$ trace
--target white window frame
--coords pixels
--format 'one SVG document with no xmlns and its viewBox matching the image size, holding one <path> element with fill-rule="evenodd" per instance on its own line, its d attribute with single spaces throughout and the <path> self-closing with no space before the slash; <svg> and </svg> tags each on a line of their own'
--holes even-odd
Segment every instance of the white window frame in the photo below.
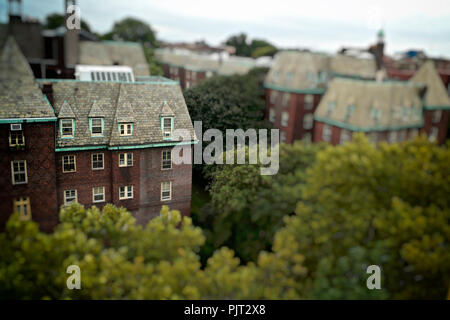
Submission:
<svg viewBox="0 0 450 320">
<path fill-rule="evenodd" d="M 285 142 L 286 140 L 286 132 L 282 131 L 280 131 L 280 142 Z"/>
<path fill-rule="evenodd" d="M 77 202 L 78 202 L 78 198 L 77 191 L 76 189 L 67 189 L 69 190 L 64 190 L 64 203 L 66 206 L 72 203 Z M 71 192 L 71 194 L 73 190 L 74 192 L 74 196 L 70 195 L 70 198 L 75 198 L 70 202 L 68 204 L 67 200 L 68 196 L 67 197 L 67 192 Z"/>
<path fill-rule="evenodd" d="M 281 115 L 281 126 L 287 127 L 288 126 L 289 118 L 289 113 L 284 111 L 283 111 Z"/>
<path fill-rule="evenodd" d="M 31 204 L 30 199 L 27 195 L 27 197 L 22 197 L 14 198 L 13 201 L 13 209 L 14 213 L 18 213 L 21 220 L 29 220 L 31 217 Z M 16 208 L 19 207 L 18 209 Z"/>
<path fill-rule="evenodd" d="M 125 153 L 119 153 L 119 167 L 132 167 L 134 163 L 133 162 L 133 153 L 129 152 Z M 131 165 L 128 164 L 129 160 L 131 163 Z M 123 158 L 123 165 L 122 162 L 122 156 Z"/>
<path fill-rule="evenodd" d="M 9 146 L 11 147 L 20 146 L 24 146 L 25 144 L 25 137 L 22 130 L 11 130 L 9 136 Z M 20 143 L 18 142 L 19 138 L 19 135 L 23 143 Z M 13 140 L 13 135 L 15 136 Z"/>
<path fill-rule="evenodd" d="M 278 97 L 278 92 L 276 91 L 271 91 L 270 96 L 270 102 L 271 104 L 275 104 L 276 103 L 277 95 Z"/>
<path fill-rule="evenodd" d="M 441 121 L 442 117 L 442 110 L 434 110 L 432 113 L 432 123 L 435 124 L 439 123 Z"/>
<path fill-rule="evenodd" d="M 62 138 L 73 138 L 74 136 L 75 128 L 74 121 L 76 120 L 72 119 L 60 119 L 60 133 Z M 71 132 L 73 132 L 69 135 L 70 134 L 64 134 L 64 130 L 63 129 L 65 121 L 66 123 L 69 121 L 70 121 L 71 127 Z"/>
<path fill-rule="evenodd" d="M 132 136 L 133 134 L 133 123 L 119 123 L 119 132 L 120 136 Z"/>
<path fill-rule="evenodd" d="M 173 135 L 174 125 L 174 118 L 172 117 L 162 117 L 161 120 L 161 127 L 164 139 L 171 139 Z M 169 119 L 171 124 L 170 126 L 170 130 L 167 130 L 165 126 L 165 120 L 168 119 Z"/>
<path fill-rule="evenodd" d="M 91 155 L 91 166 L 92 170 L 103 170 L 104 168 L 104 153 L 95 153 Z M 98 156 L 101 156 L 101 160 L 102 166 L 98 168 L 94 168 L 94 162 L 98 162 Z M 97 161 L 94 161 L 94 156 L 97 156 Z"/>
<path fill-rule="evenodd" d="M 95 118 L 92 118 L 90 119 L 91 123 L 91 136 L 103 136 L 103 123 L 104 119 L 99 117 Z M 100 127 L 100 133 L 94 133 L 94 121 L 97 121 L 95 120 L 100 120 L 100 126 L 95 126 L 96 128 Z"/>
<path fill-rule="evenodd" d="M 11 168 L 12 184 L 15 185 L 27 184 L 28 183 L 27 168 L 27 164 L 26 160 L 15 160 L 11 161 Z M 15 176 L 15 174 L 22 175 L 20 174 L 24 174 L 25 178 L 25 180 L 23 181 L 16 181 Z M 15 163 L 19 164 L 18 165 L 18 171 L 15 171 L 14 168 Z M 23 164 L 23 170 L 20 170 L 20 164 Z"/>
<path fill-rule="evenodd" d="M 314 96 L 311 94 L 306 94 L 304 97 L 304 106 L 305 110 L 312 110 L 314 106 Z"/>
<path fill-rule="evenodd" d="M 341 129 L 340 136 L 340 144 L 344 144 L 346 142 L 350 141 L 352 137 L 352 134 L 350 130 L 345 129 Z"/>
<path fill-rule="evenodd" d="M 303 134 L 302 141 L 309 143 L 312 142 L 312 136 L 311 132 L 306 132 Z"/>
<path fill-rule="evenodd" d="M 133 186 L 120 186 L 119 189 L 119 200 L 122 200 L 133 199 L 134 192 L 133 190 Z M 120 195 L 123 193 L 124 195 L 125 196 Z M 131 194 L 131 195 L 128 194 L 132 193 Z M 123 188 L 123 191 L 122 190 Z"/>
<path fill-rule="evenodd" d="M 171 154 L 172 150 L 170 149 L 163 149 L 161 153 L 161 170 L 168 170 L 172 169 L 172 163 Z M 164 165 L 165 162 L 170 164 L 170 167 L 165 168 Z M 169 155 L 169 159 L 164 159 L 165 157 L 164 158 L 165 153 L 167 156 L 167 154 Z"/>
<path fill-rule="evenodd" d="M 168 201 L 172 200 L 172 181 L 163 181 L 165 182 L 161 182 L 161 201 Z M 164 185 L 168 183 L 169 184 L 169 188 L 164 188 Z M 169 192 L 169 195 L 163 196 L 164 191 L 165 192 Z"/>
<path fill-rule="evenodd" d="M 428 138 L 430 142 L 437 141 L 439 132 L 439 128 L 434 126 L 430 128 L 430 130 Z"/>
<path fill-rule="evenodd" d="M 291 94 L 286 92 L 283 94 L 282 101 L 282 107 L 285 107 L 289 105 L 291 97 Z"/>
<path fill-rule="evenodd" d="M 62 172 L 65 173 L 71 173 L 76 172 L 76 156 L 74 155 L 63 155 L 62 158 Z M 64 164 L 64 160 L 67 156 L 67 158 L 73 157 L 74 170 L 65 170 Z M 70 164 L 69 162 L 68 164 Z"/>
<path fill-rule="evenodd" d="M 103 186 L 99 186 L 97 187 L 93 187 L 92 190 L 92 199 L 93 203 L 98 203 L 105 202 L 105 187 Z M 95 197 L 101 195 L 102 197 L 102 199 L 100 200 L 96 200 Z M 95 192 L 99 190 L 95 190 L 98 189 L 102 190 L 101 191 L 101 193 L 97 193 Z"/>
<path fill-rule="evenodd" d="M 275 122 L 275 110 L 273 108 L 269 108 L 269 121 L 273 123 Z"/>
<path fill-rule="evenodd" d="M 322 133 L 322 140 L 327 142 L 331 142 L 332 134 L 332 128 L 331 126 L 327 124 L 323 124 Z"/>
<path fill-rule="evenodd" d="M 313 113 L 306 113 L 303 117 L 303 129 L 308 130 L 309 130 L 313 128 L 314 118 Z"/>
</svg>

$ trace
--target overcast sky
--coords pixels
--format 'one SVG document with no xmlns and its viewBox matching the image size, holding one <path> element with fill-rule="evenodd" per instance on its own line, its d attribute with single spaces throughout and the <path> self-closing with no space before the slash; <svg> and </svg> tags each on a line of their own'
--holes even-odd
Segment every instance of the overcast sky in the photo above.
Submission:
<svg viewBox="0 0 450 320">
<path fill-rule="evenodd" d="M 375 41 L 377 29 L 383 28 L 386 35 L 387 52 L 391 54 L 400 51 L 413 48 L 424 49 L 427 54 L 450 57 L 450 0 L 411 0 L 407 1 L 389 0 L 306 0 L 190 0 L 79 0 L 82 18 L 86 20 L 94 31 L 101 33 L 109 31 L 114 22 L 128 16 L 136 17 L 149 23 L 156 31 L 159 39 L 170 41 L 191 41 L 203 39 L 216 46 L 229 36 L 239 32 L 245 32 L 252 38 L 264 38 L 281 47 L 308 47 L 314 50 L 334 52 L 342 46 L 367 46 Z M 42 19 L 48 14 L 54 12 L 63 12 L 64 0 L 22 0 L 25 15 Z M 7 0 L 0 0 L 0 19 L 6 20 Z"/>
</svg>

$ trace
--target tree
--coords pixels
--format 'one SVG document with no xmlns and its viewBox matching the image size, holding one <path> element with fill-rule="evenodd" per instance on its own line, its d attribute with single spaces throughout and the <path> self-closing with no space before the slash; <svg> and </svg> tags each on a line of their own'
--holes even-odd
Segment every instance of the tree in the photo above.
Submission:
<svg viewBox="0 0 450 320">
<path fill-rule="evenodd" d="M 297 204 L 302 198 L 302 187 L 305 182 L 305 172 L 308 167 L 314 164 L 317 151 L 323 149 L 322 145 L 305 144 L 297 141 L 294 145 L 280 144 L 280 167 L 278 173 L 273 176 L 266 176 L 260 175 L 260 165 L 227 165 L 219 166 L 211 173 L 212 183 L 210 188 L 211 204 L 201 210 L 198 219 L 198 224 L 204 229 L 207 240 L 207 249 L 201 253 L 205 255 L 211 254 L 213 250 L 225 245 L 233 249 L 243 261 L 255 261 L 260 251 L 270 249 L 275 232 L 282 227 L 284 216 L 293 214 Z"/>
<path fill-rule="evenodd" d="M 246 34 L 241 32 L 240 34 L 234 35 L 228 38 L 225 42 L 226 45 L 233 46 L 236 50 L 235 54 L 238 56 L 251 57 L 256 58 L 267 55 L 272 56 L 279 50 L 275 46 L 265 40 L 258 39 L 254 39 L 250 42 Z"/>
<path fill-rule="evenodd" d="M 46 16 L 45 28 L 48 29 L 56 29 L 62 26 L 64 26 L 65 16 L 58 13 L 53 13 Z M 81 20 L 81 28 L 89 32 L 91 32 L 90 26 L 89 26 L 87 22 L 82 19 Z"/>
<path fill-rule="evenodd" d="M 140 20 L 130 17 L 129 17 L 121 20 L 122 21 L 115 22 L 111 31 L 103 36 L 103 40 L 109 40 L 124 41 L 137 42 L 142 43 L 145 47 L 149 47 L 153 48 L 157 47 L 156 33 L 151 27 L 150 25 Z"/>
</svg>

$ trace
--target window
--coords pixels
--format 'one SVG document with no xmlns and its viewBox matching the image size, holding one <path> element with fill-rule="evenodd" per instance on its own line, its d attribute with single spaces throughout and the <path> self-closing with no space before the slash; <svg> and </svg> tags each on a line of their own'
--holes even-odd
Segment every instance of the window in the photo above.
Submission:
<svg viewBox="0 0 450 320">
<path fill-rule="evenodd" d="M 355 105 L 351 104 L 346 107 L 345 119 L 348 120 L 351 118 L 355 110 Z"/>
<path fill-rule="evenodd" d="M 330 125 L 324 124 L 323 127 L 322 133 L 322 137 L 323 141 L 331 142 L 332 129 Z"/>
<path fill-rule="evenodd" d="M 13 185 L 22 184 L 26 184 L 27 182 L 27 169 L 26 160 L 14 160 L 16 161 L 11 161 L 12 175 L 12 179 Z"/>
<path fill-rule="evenodd" d="M 111 81 L 111 73 L 109 72 L 106 73 L 107 77 L 107 80 L 110 81 Z"/>
<path fill-rule="evenodd" d="M 133 154 L 131 153 L 120 153 L 119 156 L 119 167 L 124 167 L 133 166 Z"/>
<path fill-rule="evenodd" d="M 410 129 L 409 136 L 410 139 L 414 139 L 415 137 L 419 135 L 419 130 L 417 129 Z"/>
<path fill-rule="evenodd" d="M 91 190 L 93 190 L 93 201 L 94 203 L 103 202 L 105 201 L 105 187 L 95 187 Z"/>
<path fill-rule="evenodd" d="M 289 114 L 288 112 L 282 112 L 281 117 L 281 125 L 285 127 L 287 127 L 288 126 Z"/>
<path fill-rule="evenodd" d="M 73 189 L 71 190 L 65 190 L 64 193 L 64 201 L 65 205 L 68 205 L 72 203 L 77 202 L 77 190 Z"/>
<path fill-rule="evenodd" d="M 371 118 L 377 123 L 378 122 L 381 120 L 382 112 L 382 110 L 374 107 L 372 107 L 370 113 Z"/>
<path fill-rule="evenodd" d="M 313 113 L 307 113 L 309 114 L 305 114 L 303 120 L 303 128 L 306 130 L 308 130 L 312 129 L 313 125 Z"/>
<path fill-rule="evenodd" d="M 269 121 L 273 123 L 274 121 L 275 123 L 275 110 L 271 108 L 269 110 Z"/>
<path fill-rule="evenodd" d="M 432 127 L 429 134 L 429 141 L 436 141 L 438 136 L 438 127 Z"/>
<path fill-rule="evenodd" d="M 162 182 L 161 185 L 161 201 L 164 201 L 171 200 L 171 192 L 172 182 L 168 181 L 170 182 Z"/>
<path fill-rule="evenodd" d="M 120 125 L 119 123 L 120 136 L 130 136 L 132 135 L 133 127 L 132 123 L 121 123 Z"/>
<path fill-rule="evenodd" d="M 98 153 L 100 154 L 92 154 L 92 168 L 93 170 L 97 170 L 104 169 L 104 154 L 102 153 Z"/>
<path fill-rule="evenodd" d="M 270 102 L 271 104 L 275 104 L 276 102 L 277 97 L 278 93 L 277 91 L 271 91 L 270 98 Z"/>
<path fill-rule="evenodd" d="M 133 197 L 133 186 L 121 186 L 119 189 L 119 198 L 120 200 L 127 199 L 132 199 Z"/>
<path fill-rule="evenodd" d="M 62 157 L 63 169 L 63 171 L 64 173 L 69 172 L 75 172 L 76 170 L 76 157 L 73 155 L 67 155 Z"/>
<path fill-rule="evenodd" d="M 171 154 L 171 150 L 163 150 L 162 153 L 162 170 L 171 169 L 172 167 Z"/>
<path fill-rule="evenodd" d="M 61 135 L 63 138 L 66 137 L 73 137 L 74 135 L 74 120 L 72 119 L 62 119 L 60 120 L 61 128 Z"/>
<path fill-rule="evenodd" d="M 283 131 L 281 131 L 280 134 L 280 142 L 285 142 L 286 140 L 286 133 Z"/>
<path fill-rule="evenodd" d="M 25 145 L 25 140 L 22 129 L 19 131 L 10 131 L 9 141 L 9 145 L 12 147 Z"/>
<path fill-rule="evenodd" d="M 29 197 L 22 197 L 18 198 L 13 199 L 13 208 L 15 213 L 18 213 L 21 220 L 29 220 L 31 217 L 31 210 L 30 201 Z"/>
<path fill-rule="evenodd" d="M 101 136 L 103 135 L 103 119 L 101 118 L 93 118 L 89 120 L 91 121 L 91 133 L 92 135 Z"/>
<path fill-rule="evenodd" d="M 163 117 L 162 120 L 162 125 L 163 137 L 166 138 L 170 138 L 172 137 L 173 123 L 173 118 L 171 117 Z"/>
<path fill-rule="evenodd" d="M 376 132 L 371 132 L 370 134 L 369 132 L 369 137 L 371 142 L 373 143 L 377 143 L 378 141 L 378 133 Z"/>
<path fill-rule="evenodd" d="M 352 135 L 350 131 L 345 129 L 341 129 L 340 140 L 340 144 L 344 144 L 346 142 L 351 140 L 351 137 Z"/>
<path fill-rule="evenodd" d="M 329 115 L 335 110 L 336 106 L 336 102 L 332 101 L 329 101 L 327 105 L 327 114 Z"/>
<path fill-rule="evenodd" d="M 310 94 L 304 96 L 304 107 L 306 110 L 310 110 L 313 109 L 314 101 L 314 96 Z"/>
<path fill-rule="evenodd" d="M 407 132 L 406 130 L 403 130 L 399 131 L 398 137 L 398 141 L 401 142 L 406 140 Z"/>
<path fill-rule="evenodd" d="M 282 106 L 285 107 L 289 104 L 290 98 L 290 93 L 284 93 L 283 96 L 282 102 Z"/>
<path fill-rule="evenodd" d="M 306 132 L 305 134 L 304 132 L 302 139 L 304 142 L 308 142 L 308 143 L 312 141 L 312 136 L 310 132 Z"/>
<path fill-rule="evenodd" d="M 115 71 L 114 73 L 113 71 L 112 76 L 113 81 L 116 81 L 117 80 L 116 75 Z"/>
<path fill-rule="evenodd" d="M 91 80 L 94 81 L 95 81 L 95 76 L 94 72 L 91 72 Z"/>
<path fill-rule="evenodd" d="M 397 140 L 397 132 L 395 131 L 390 131 L 388 134 L 388 142 L 391 143 L 395 143 Z"/>
<path fill-rule="evenodd" d="M 432 123 L 439 123 L 441 121 L 442 111 L 440 110 L 435 110 L 432 114 Z"/>
</svg>

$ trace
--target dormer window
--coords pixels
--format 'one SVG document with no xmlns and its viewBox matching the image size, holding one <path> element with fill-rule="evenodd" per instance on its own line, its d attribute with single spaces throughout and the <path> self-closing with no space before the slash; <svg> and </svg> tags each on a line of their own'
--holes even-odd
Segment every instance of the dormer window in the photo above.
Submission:
<svg viewBox="0 0 450 320">
<path fill-rule="evenodd" d="M 355 105 L 351 104 L 352 105 L 348 105 L 346 109 L 345 118 L 347 120 L 349 120 L 352 116 L 355 110 Z"/>
<path fill-rule="evenodd" d="M 379 122 L 381 119 L 382 112 L 381 109 L 373 108 L 372 108 L 370 112 L 370 115 L 372 119 L 376 122 Z"/>
<path fill-rule="evenodd" d="M 335 110 L 336 106 L 336 102 L 334 101 L 329 101 L 327 105 L 327 114 L 329 115 Z"/>
<path fill-rule="evenodd" d="M 133 124 L 131 123 L 120 123 L 119 126 L 119 130 L 120 136 L 131 136 L 133 132 Z"/>
<path fill-rule="evenodd" d="M 170 139 L 172 138 L 173 128 L 173 117 L 162 117 L 161 120 L 161 124 L 163 136 L 164 139 Z"/>
<path fill-rule="evenodd" d="M 91 136 L 103 136 L 103 118 L 91 118 L 90 121 Z"/>
<path fill-rule="evenodd" d="M 73 119 L 62 119 L 60 120 L 61 136 L 63 138 L 73 138 L 74 136 L 74 124 L 75 120 Z"/>
</svg>

